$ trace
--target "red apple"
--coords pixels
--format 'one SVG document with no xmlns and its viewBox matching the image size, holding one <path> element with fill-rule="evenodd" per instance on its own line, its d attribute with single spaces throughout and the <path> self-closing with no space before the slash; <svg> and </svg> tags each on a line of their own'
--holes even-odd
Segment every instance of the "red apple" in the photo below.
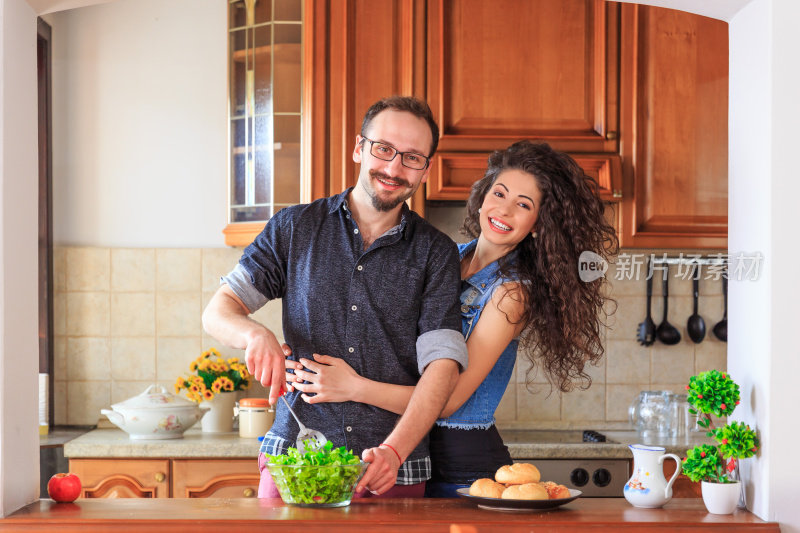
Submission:
<svg viewBox="0 0 800 533">
<path fill-rule="evenodd" d="M 77 475 L 70 473 L 57 473 L 50 478 L 47 488 L 49 496 L 56 502 L 72 502 L 79 497 L 82 488 L 80 480 Z"/>
</svg>

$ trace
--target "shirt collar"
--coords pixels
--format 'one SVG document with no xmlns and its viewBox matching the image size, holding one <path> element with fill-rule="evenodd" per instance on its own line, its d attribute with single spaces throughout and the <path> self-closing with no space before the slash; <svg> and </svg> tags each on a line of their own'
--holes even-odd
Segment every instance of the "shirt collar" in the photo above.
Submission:
<svg viewBox="0 0 800 533">
<path fill-rule="evenodd" d="M 406 231 L 410 217 L 410 209 L 405 201 L 403 202 L 401 213 L 401 219 L 399 224 L 388 230 L 384 235 L 394 234 L 398 232 L 402 233 L 405 240 L 410 238 L 409 232 Z M 341 209 L 342 209 L 349 214 L 349 208 L 347 204 L 347 198 L 354 187 L 350 187 L 336 196 L 332 197 L 331 208 L 328 214 L 332 214 Z"/>
<path fill-rule="evenodd" d="M 464 281 L 478 290 L 483 293 L 490 289 L 494 286 L 496 281 L 500 276 L 499 270 L 500 270 L 499 260 L 496 260 L 474 274 Z M 459 245 L 459 254 L 461 261 L 467 255 L 474 250 L 477 244 L 477 238 L 467 243 Z M 518 251 L 515 249 L 506 256 L 509 261 L 515 261 Z"/>
</svg>

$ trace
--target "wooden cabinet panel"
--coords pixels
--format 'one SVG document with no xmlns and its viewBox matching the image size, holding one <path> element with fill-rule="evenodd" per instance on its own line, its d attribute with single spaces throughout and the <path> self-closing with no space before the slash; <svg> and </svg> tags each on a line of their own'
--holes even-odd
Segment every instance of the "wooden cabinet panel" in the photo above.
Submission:
<svg viewBox="0 0 800 533">
<path fill-rule="evenodd" d="M 173 488 L 173 498 L 230 498 L 257 497 L 260 476 L 257 459 L 245 459 L 214 460 L 210 459 L 173 460 L 174 483 Z"/>
<path fill-rule="evenodd" d="M 349 0 L 329 3 L 328 9 L 329 21 L 325 38 L 328 48 L 328 92 L 326 104 L 327 122 L 326 138 L 328 159 L 327 181 L 323 196 L 337 194 L 357 182 L 357 169 L 352 157 L 356 136 L 360 131 L 361 121 L 369 106 L 380 98 L 397 94 L 424 96 L 425 62 L 424 52 L 425 0 Z M 420 212 L 424 211 L 424 194 L 422 187 L 411 201 L 411 206 Z"/>
<path fill-rule="evenodd" d="M 122 459 L 109 460 L 105 459 L 70 459 L 70 471 L 78 475 L 82 482 L 82 490 L 81 497 L 86 498 L 165 498 L 170 497 L 170 472 L 168 460 Z"/>
<path fill-rule="evenodd" d="M 618 101 L 618 5 L 600 0 L 450 0 L 430 0 L 428 21 L 428 99 L 442 131 L 440 146 L 441 150 L 474 151 L 504 148 L 512 142 L 524 138 L 546 140 L 559 150 L 589 152 L 615 152 L 617 147 Z"/>
<path fill-rule="evenodd" d="M 686 476 L 684 474 L 680 474 L 672 486 L 673 494 L 673 498 L 702 498 L 701 488 L 701 484 L 693 482 Z M 671 460 L 665 460 L 663 464 L 664 466 L 664 473 L 665 479 L 670 480 L 676 469 L 676 463 Z"/>
<path fill-rule="evenodd" d="M 627 5 L 623 8 L 623 98 L 627 100 L 622 108 L 624 179 L 626 184 L 621 241 L 623 247 L 705 248 L 725 248 L 727 244 L 727 183 L 728 43 L 727 24 L 721 21 L 665 8 Z"/>
<path fill-rule="evenodd" d="M 489 153 L 470 153 L 438 152 L 434 157 L 426 191 L 429 200 L 465 200 L 469 195 L 472 184 L 483 176 L 486 170 Z M 592 177 L 599 183 L 599 197 L 609 201 L 617 200 L 621 193 L 621 181 L 620 158 L 613 154 L 579 154 L 571 154 L 587 175 Z"/>
</svg>

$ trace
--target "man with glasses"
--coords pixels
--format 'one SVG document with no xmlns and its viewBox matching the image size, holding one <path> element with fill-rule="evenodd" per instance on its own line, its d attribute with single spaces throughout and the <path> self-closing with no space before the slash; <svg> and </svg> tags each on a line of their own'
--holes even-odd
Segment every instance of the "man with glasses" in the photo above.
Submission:
<svg viewBox="0 0 800 533">
<path fill-rule="evenodd" d="M 269 221 L 212 298 L 202 316 L 205 329 L 223 343 L 244 350 L 249 372 L 270 390 L 269 399 L 272 405 L 284 390 L 287 369 L 301 368 L 298 359 L 318 360 L 321 354 L 344 358 L 360 375 L 379 381 L 416 386 L 411 402 L 402 416 L 365 404 L 353 402 L 309 404 L 308 397 L 289 385 L 286 397 L 302 423 L 321 432 L 336 446 L 347 446 L 370 464 L 356 490 L 392 497 L 422 496 L 431 472 L 426 435 L 444 406 L 467 359 L 459 308 L 460 270 L 456 244 L 408 208 L 405 202 L 427 180 L 431 158 L 438 143 L 438 128 L 427 104 L 414 98 L 395 96 L 378 101 L 367 111 L 351 157 L 360 167 L 357 184 L 343 193 L 307 204 L 284 208 Z M 262 442 L 258 461 L 262 477 L 258 497 L 279 496 L 265 465 L 265 455 L 278 455 L 294 444 L 299 428 L 282 402 L 277 404 L 275 423 Z M 288 346 L 281 346 L 271 331 L 248 316 L 273 298 L 282 298 L 284 336 Z"/>
</svg>

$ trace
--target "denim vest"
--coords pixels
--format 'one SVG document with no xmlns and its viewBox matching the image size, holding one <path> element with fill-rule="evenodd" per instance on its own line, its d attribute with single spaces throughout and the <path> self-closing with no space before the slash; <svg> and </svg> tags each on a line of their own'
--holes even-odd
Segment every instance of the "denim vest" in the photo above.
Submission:
<svg viewBox="0 0 800 533">
<path fill-rule="evenodd" d="M 447 418 L 437 420 L 436 425 L 461 429 L 487 429 L 495 423 L 494 413 L 508 385 L 516 359 L 518 340 L 514 339 L 506 347 L 485 379 L 465 403 L 455 412 Z M 468 339 L 481 314 L 486 303 L 490 301 L 495 289 L 506 282 L 513 281 L 499 276 L 499 265 L 496 261 L 462 282 L 461 303 L 462 329 L 465 339 Z M 458 245 L 461 259 L 475 248 L 477 239 L 467 243 Z"/>
</svg>

